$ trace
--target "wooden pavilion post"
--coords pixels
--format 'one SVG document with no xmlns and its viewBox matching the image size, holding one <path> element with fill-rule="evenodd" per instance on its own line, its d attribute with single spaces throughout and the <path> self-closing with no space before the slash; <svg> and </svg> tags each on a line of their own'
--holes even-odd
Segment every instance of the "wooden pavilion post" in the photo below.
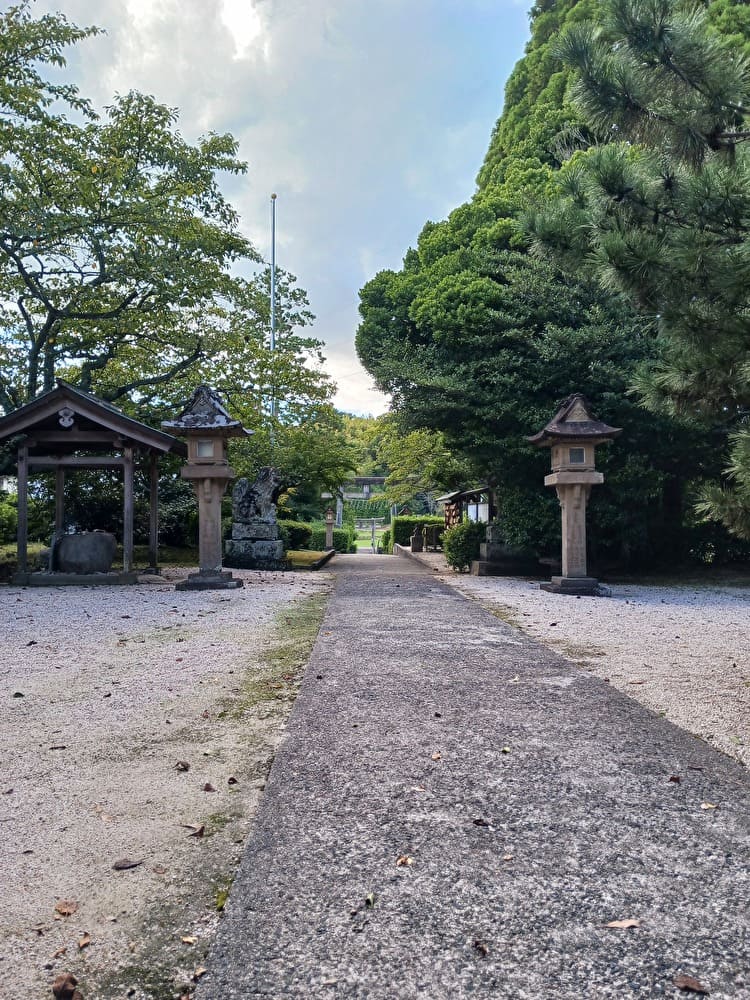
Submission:
<svg viewBox="0 0 750 1000">
<path fill-rule="evenodd" d="M 62 534 L 64 525 L 64 501 L 65 471 L 64 467 L 58 465 L 56 469 L 55 508 L 55 526 L 54 528 L 56 536 Z"/>
<path fill-rule="evenodd" d="M 158 461 L 156 453 L 152 451 L 150 455 L 149 467 L 150 501 L 149 554 L 149 568 L 153 573 L 158 573 L 158 534 L 159 518 L 158 495 Z"/>
<path fill-rule="evenodd" d="M 126 446 L 123 450 L 124 481 L 123 516 L 123 573 L 132 573 L 133 563 L 133 532 L 134 510 L 134 469 L 133 446 Z"/>
<path fill-rule="evenodd" d="M 18 502 L 17 512 L 18 516 L 17 535 L 17 555 L 18 573 L 28 573 L 28 557 L 27 553 L 28 541 L 28 446 L 24 444 L 19 447 L 18 454 Z"/>
</svg>

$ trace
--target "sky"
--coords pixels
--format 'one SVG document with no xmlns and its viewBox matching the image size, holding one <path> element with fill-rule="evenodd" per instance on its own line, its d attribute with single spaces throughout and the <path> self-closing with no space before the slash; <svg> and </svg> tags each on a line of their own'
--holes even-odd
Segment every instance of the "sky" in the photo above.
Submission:
<svg viewBox="0 0 750 1000">
<path fill-rule="evenodd" d="M 388 405 L 359 363 L 353 346 L 358 320 L 358 290 L 382 268 L 397 268 L 427 220 L 439 220 L 471 196 L 495 121 L 501 113 L 505 83 L 529 36 L 527 0 L 95 0 L 34 0 L 33 12 L 60 11 L 78 25 L 98 25 L 107 33 L 82 42 L 69 52 L 66 75 L 101 108 L 116 94 L 139 89 L 180 110 L 180 131 L 190 141 L 207 132 L 232 132 L 249 167 L 245 176 L 222 178 L 222 188 L 242 217 L 242 229 L 267 260 L 270 256 L 271 193 L 276 193 L 276 256 L 278 266 L 293 273 L 307 292 L 317 321 L 310 332 L 325 343 L 326 369 L 338 384 L 337 407 L 348 412 L 377 415 Z"/>
</svg>

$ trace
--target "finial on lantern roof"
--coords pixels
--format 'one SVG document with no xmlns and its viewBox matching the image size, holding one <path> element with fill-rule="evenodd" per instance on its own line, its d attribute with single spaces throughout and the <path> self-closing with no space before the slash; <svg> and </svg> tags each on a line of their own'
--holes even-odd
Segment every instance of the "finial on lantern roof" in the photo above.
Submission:
<svg viewBox="0 0 750 1000">
<path fill-rule="evenodd" d="M 621 434 L 622 429 L 613 427 L 595 418 L 591 412 L 588 400 L 580 393 L 575 393 L 567 398 L 553 417 L 543 429 L 525 440 L 539 447 L 550 446 L 562 440 L 585 440 L 597 443 L 604 443 Z"/>
</svg>

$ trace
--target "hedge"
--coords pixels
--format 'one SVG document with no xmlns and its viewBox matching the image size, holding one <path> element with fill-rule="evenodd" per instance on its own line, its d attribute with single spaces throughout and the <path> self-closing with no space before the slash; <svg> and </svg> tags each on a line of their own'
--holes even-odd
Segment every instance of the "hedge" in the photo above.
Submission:
<svg viewBox="0 0 750 1000">
<path fill-rule="evenodd" d="M 450 528 L 445 534 L 443 541 L 443 549 L 446 560 L 457 572 L 463 572 L 470 569 L 472 561 L 480 559 L 480 544 L 485 541 L 487 524 L 484 522 L 465 521 Z"/>
<path fill-rule="evenodd" d="M 336 551 L 341 553 L 356 552 L 356 548 L 350 531 L 344 528 L 333 528 L 333 546 Z M 322 551 L 325 549 L 326 533 L 326 527 L 312 527 L 310 543 L 310 548 L 315 551 Z"/>
<path fill-rule="evenodd" d="M 420 529 L 426 525 L 444 526 L 444 518 L 439 516 L 412 516 L 399 516 L 392 519 L 391 532 L 390 552 L 393 545 L 397 544 L 408 547 L 411 543 L 411 537 L 417 529 Z"/>
<path fill-rule="evenodd" d="M 310 524 L 304 522 L 282 519 L 277 522 L 284 540 L 286 549 L 295 550 L 300 550 L 309 549 L 313 529 Z"/>
</svg>

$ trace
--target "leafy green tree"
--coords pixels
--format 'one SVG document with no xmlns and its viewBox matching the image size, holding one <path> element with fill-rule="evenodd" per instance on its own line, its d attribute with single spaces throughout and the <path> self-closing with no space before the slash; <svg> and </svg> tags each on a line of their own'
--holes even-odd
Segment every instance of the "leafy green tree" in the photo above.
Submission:
<svg viewBox="0 0 750 1000">
<path fill-rule="evenodd" d="M 559 546 L 559 512 L 554 496 L 541 485 L 548 457 L 529 448 L 524 436 L 540 428 L 572 390 L 585 392 L 598 416 L 626 430 L 615 446 L 601 453 L 607 483 L 591 501 L 592 542 L 599 558 L 629 561 L 671 558 L 695 548 L 696 540 L 685 498 L 696 480 L 717 470 L 715 449 L 708 433 L 683 416 L 648 413 L 629 393 L 639 367 L 656 356 L 660 346 L 652 318 L 639 316 L 621 291 L 605 288 L 576 268 L 565 274 L 528 253 L 518 219 L 531 202 L 549 199 L 562 166 L 594 142 L 594 129 L 565 96 L 574 71 L 563 63 L 554 43 L 559 31 L 591 17 L 598 7 L 592 0 L 543 0 L 532 9 L 532 39 L 508 81 L 504 111 L 495 128 L 474 197 L 439 223 L 427 222 L 415 247 L 407 251 L 401 271 L 382 271 L 362 288 L 357 348 L 361 359 L 382 390 L 391 393 L 393 415 L 403 436 L 417 431 L 424 441 L 436 433 L 463 471 L 463 486 L 489 481 L 496 488 L 507 542 L 549 552 Z"/>
<path fill-rule="evenodd" d="M 750 133 L 745 122 L 750 102 L 750 39 L 747 6 L 723 2 L 705 9 L 668 0 L 606 0 L 596 23 L 584 23 L 567 29 L 557 51 L 578 74 L 571 96 L 599 143 L 574 155 L 558 174 L 556 199 L 525 219 L 538 251 L 549 253 L 573 271 L 584 265 L 607 292 L 625 292 L 658 329 L 655 353 L 634 380 L 642 399 L 653 411 L 686 415 L 723 434 L 728 456 L 724 484 L 704 487 L 700 513 L 718 519 L 739 537 L 750 538 L 750 428 L 750 343 L 747 220 L 750 208 Z"/>
</svg>

